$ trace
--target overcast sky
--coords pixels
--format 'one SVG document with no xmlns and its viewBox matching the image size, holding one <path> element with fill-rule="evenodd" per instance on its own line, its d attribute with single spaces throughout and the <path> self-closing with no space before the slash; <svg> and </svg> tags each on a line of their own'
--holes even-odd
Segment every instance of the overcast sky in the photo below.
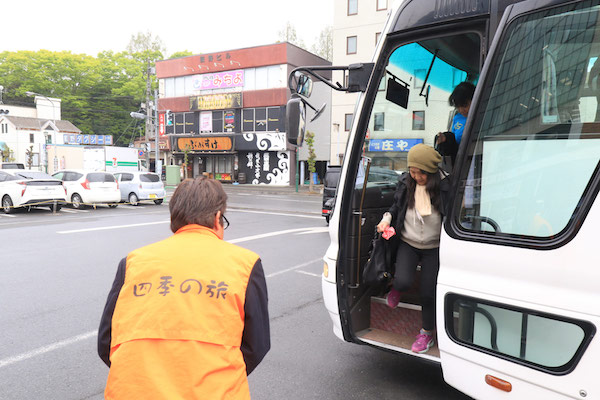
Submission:
<svg viewBox="0 0 600 400">
<path fill-rule="evenodd" d="M 283 30 L 287 20 L 295 27 L 298 35 L 310 49 L 323 27 L 333 24 L 333 0 L 254 0 L 161 0 L 132 1 L 128 0 L 102 0 L 98 1 L 82 0 L 3 0 L 1 5 L 3 38 L 0 42 L 0 51 L 36 50 L 45 49 L 55 51 L 68 50 L 75 54 L 84 53 L 95 56 L 102 50 L 124 51 L 133 33 L 150 31 L 154 35 L 158 35 L 166 47 L 166 57 L 177 51 L 189 50 L 195 54 L 221 51 L 274 43 L 279 39 L 278 32 Z"/>
</svg>

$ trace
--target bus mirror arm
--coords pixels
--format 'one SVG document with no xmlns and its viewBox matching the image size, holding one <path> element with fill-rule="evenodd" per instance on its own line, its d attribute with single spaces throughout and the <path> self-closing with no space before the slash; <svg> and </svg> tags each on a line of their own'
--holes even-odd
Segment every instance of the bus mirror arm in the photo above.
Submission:
<svg viewBox="0 0 600 400">
<path fill-rule="evenodd" d="M 365 92 L 374 67 L 374 63 L 358 63 L 347 66 L 313 66 L 299 67 L 292 70 L 288 78 L 288 86 L 292 94 L 299 93 L 299 82 L 303 85 L 306 81 L 302 79 L 302 83 L 299 78 L 303 73 L 311 76 L 327 85 L 333 89 L 338 91 L 353 92 Z M 344 86 L 337 82 L 334 84 L 330 78 L 325 77 L 318 73 L 318 71 L 328 72 L 337 71 L 348 71 L 348 86 Z M 294 78 L 298 79 L 294 82 Z"/>
</svg>

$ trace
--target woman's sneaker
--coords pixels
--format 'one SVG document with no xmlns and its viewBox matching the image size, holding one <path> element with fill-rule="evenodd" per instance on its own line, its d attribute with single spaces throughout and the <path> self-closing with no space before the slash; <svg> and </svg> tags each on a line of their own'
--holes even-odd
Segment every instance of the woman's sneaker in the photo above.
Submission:
<svg viewBox="0 0 600 400">
<path fill-rule="evenodd" d="M 398 291 L 393 288 L 392 288 L 386 297 L 386 300 L 388 307 L 392 308 L 396 308 L 400 300 L 401 294 L 402 293 Z"/>
<path fill-rule="evenodd" d="M 425 331 L 421 330 L 421 331 L 417 336 L 415 341 L 412 346 L 412 351 L 416 353 L 424 353 L 428 351 L 434 344 L 433 334 L 422 333 Z"/>
</svg>

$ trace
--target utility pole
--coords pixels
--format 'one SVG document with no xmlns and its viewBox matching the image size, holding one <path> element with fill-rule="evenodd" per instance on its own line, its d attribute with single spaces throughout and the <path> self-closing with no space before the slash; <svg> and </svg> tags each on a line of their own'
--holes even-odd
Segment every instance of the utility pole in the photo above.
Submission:
<svg viewBox="0 0 600 400">
<path fill-rule="evenodd" d="M 155 171 L 160 177 L 162 174 L 162 163 L 160 159 L 159 148 L 159 128 L 158 123 L 159 125 L 158 110 L 158 92 L 155 88 L 154 93 L 154 121 L 155 155 Z"/>
<path fill-rule="evenodd" d="M 150 170 L 150 141 L 152 129 L 152 108 L 150 104 L 151 88 L 151 71 L 150 62 L 151 61 L 147 60 L 147 67 L 146 72 L 147 76 L 146 87 L 146 122 L 145 141 L 146 147 L 145 151 L 146 159 L 146 165 L 149 172 Z"/>
</svg>

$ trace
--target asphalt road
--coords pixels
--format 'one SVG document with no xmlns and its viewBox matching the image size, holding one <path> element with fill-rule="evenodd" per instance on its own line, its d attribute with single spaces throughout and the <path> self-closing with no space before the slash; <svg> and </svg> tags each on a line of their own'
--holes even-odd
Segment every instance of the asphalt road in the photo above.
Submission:
<svg viewBox="0 0 600 400">
<path fill-rule="evenodd" d="M 147 204 L 139 207 L 123 206 L 113 209 L 102 207 L 80 211 L 64 209 L 55 215 L 45 210 L 18 213 L 11 217 L 0 215 L 0 240 L 3 260 L 0 269 L 0 399 L 58 399 L 101 399 L 108 369 L 96 356 L 96 329 L 119 260 L 133 249 L 169 236 L 168 207 Z M 439 366 L 408 357 L 340 341 L 332 334 L 331 323 L 323 305 L 320 286 L 321 260 L 329 241 L 326 223 L 320 215 L 321 197 L 302 194 L 263 194 L 234 187 L 226 187 L 229 197 L 228 218 L 231 224 L 224 238 L 261 254 L 267 278 L 272 339 L 272 349 L 249 379 L 252 399 L 464 399 L 468 398 L 444 384 Z"/>
</svg>

